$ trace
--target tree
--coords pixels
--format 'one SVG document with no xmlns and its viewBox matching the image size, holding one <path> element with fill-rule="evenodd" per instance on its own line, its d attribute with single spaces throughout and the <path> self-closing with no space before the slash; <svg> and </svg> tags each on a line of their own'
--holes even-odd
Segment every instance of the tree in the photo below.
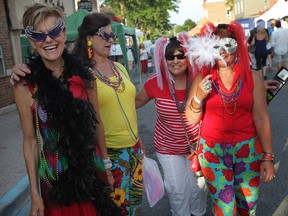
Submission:
<svg viewBox="0 0 288 216">
<path fill-rule="evenodd" d="M 178 33 L 184 31 L 188 32 L 190 30 L 194 28 L 197 24 L 193 21 L 191 19 L 187 19 L 187 21 L 186 19 L 183 25 L 179 25 L 175 27 L 175 32 Z"/>
<path fill-rule="evenodd" d="M 155 36 L 155 33 L 161 35 L 161 33 L 171 29 L 171 25 L 169 21 L 169 10 L 177 12 L 178 6 L 177 4 L 180 0 L 106 0 L 106 4 L 111 6 L 116 14 L 120 14 L 124 24 L 138 28 L 145 33 L 148 39 Z"/>
<path fill-rule="evenodd" d="M 232 12 L 234 5 L 234 0 L 226 0 L 225 5 L 225 6 L 229 7 Z"/>
</svg>

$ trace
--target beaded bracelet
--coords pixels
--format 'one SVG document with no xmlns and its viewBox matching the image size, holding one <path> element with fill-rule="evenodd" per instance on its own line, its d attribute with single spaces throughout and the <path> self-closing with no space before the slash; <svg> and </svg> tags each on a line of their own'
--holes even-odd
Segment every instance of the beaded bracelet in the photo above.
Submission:
<svg viewBox="0 0 288 216">
<path fill-rule="evenodd" d="M 104 164 L 104 168 L 106 169 L 110 169 L 112 167 L 112 163 L 109 157 L 107 159 L 103 159 Z"/>
<path fill-rule="evenodd" d="M 274 162 L 275 158 L 274 153 L 270 153 L 263 151 L 262 153 L 262 157 L 261 162 L 272 162 L 274 165 Z"/>
<path fill-rule="evenodd" d="M 275 157 L 274 153 L 269 153 L 265 151 L 262 151 L 262 156 L 273 157 L 271 158 L 275 159 Z"/>
</svg>

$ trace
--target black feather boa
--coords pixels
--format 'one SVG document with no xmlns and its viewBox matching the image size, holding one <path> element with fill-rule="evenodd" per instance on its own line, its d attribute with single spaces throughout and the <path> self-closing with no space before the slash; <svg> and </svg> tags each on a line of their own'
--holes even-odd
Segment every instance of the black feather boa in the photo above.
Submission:
<svg viewBox="0 0 288 216">
<path fill-rule="evenodd" d="M 52 182 L 52 189 L 48 192 L 49 201 L 53 204 L 63 204 L 68 205 L 73 202 L 92 201 L 98 212 L 103 216 L 110 215 L 121 215 L 120 211 L 115 205 L 109 196 L 110 191 L 106 183 L 99 179 L 99 171 L 95 166 L 94 158 L 95 148 L 95 128 L 97 125 L 96 115 L 92 104 L 87 100 L 85 101 L 80 99 L 74 98 L 70 90 L 70 84 L 67 80 L 74 75 L 81 77 L 85 82 L 89 89 L 89 84 L 93 84 L 94 77 L 76 56 L 70 54 L 65 50 L 62 56 L 65 63 L 64 68 L 64 78 L 62 81 L 52 76 L 52 71 L 46 68 L 40 56 L 33 57 L 28 59 L 28 65 L 32 71 L 27 77 L 27 82 L 33 86 L 38 86 L 38 90 L 33 97 L 38 98 L 39 103 L 49 116 L 51 116 L 51 127 L 55 128 L 59 133 L 59 145 L 58 149 L 59 155 L 63 155 L 67 160 L 68 166 L 68 170 L 59 174 L 59 180 Z"/>
</svg>

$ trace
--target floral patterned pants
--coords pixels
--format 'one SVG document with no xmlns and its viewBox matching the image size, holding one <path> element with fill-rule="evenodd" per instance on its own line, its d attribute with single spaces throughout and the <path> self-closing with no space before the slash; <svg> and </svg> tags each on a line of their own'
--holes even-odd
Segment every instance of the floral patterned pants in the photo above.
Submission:
<svg viewBox="0 0 288 216">
<path fill-rule="evenodd" d="M 139 144 L 141 142 L 137 142 L 133 147 L 128 148 L 116 149 L 108 148 L 108 155 L 112 161 L 113 165 L 111 169 L 114 179 L 114 190 L 112 194 L 112 199 L 122 212 L 123 216 L 136 216 L 140 215 L 140 210 L 141 206 L 143 189 L 142 174 L 142 164 L 143 158 L 142 151 Z"/>
<path fill-rule="evenodd" d="M 255 138 L 237 143 L 233 145 L 228 143 L 224 144 L 216 143 L 210 143 L 201 138 L 200 137 L 199 152 L 199 159 L 204 177 L 205 177 L 212 201 L 212 211 L 214 215 L 221 216 L 231 215 L 232 216 L 239 215 L 243 216 L 248 215 L 255 215 L 256 211 L 256 203 L 258 196 L 260 180 L 260 164 L 261 148 L 259 142 L 255 142 Z"/>
</svg>

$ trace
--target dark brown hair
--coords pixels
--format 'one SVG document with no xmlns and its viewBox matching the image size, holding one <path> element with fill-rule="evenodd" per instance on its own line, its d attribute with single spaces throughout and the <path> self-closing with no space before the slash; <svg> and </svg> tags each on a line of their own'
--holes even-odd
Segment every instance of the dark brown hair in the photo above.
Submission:
<svg viewBox="0 0 288 216">
<path fill-rule="evenodd" d="M 184 54 L 184 50 L 180 42 L 176 37 L 173 37 L 168 40 L 170 41 L 166 47 L 165 52 L 165 59 L 168 56 L 173 55 L 176 50 L 183 54 Z"/>
</svg>

